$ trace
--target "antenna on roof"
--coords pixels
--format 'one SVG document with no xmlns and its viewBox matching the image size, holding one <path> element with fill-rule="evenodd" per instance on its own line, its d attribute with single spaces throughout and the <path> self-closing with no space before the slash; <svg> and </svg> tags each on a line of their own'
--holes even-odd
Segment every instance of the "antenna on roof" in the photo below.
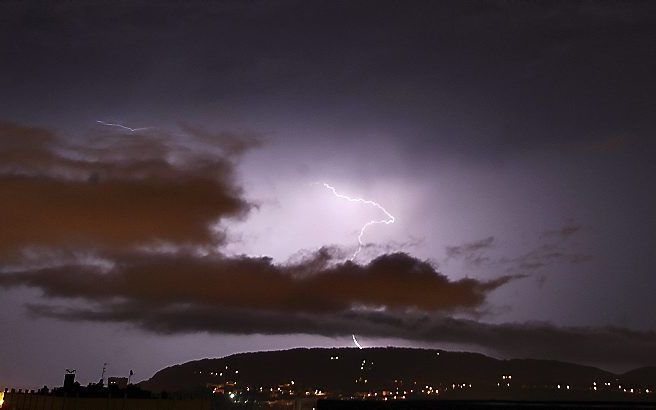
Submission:
<svg viewBox="0 0 656 410">
<path fill-rule="evenodd" d="M 103 365 L 101 377 L 100 384 L 104 386 L 104 382 L 106 369 L 108 363 L 105 362 Z"/>
</svg>

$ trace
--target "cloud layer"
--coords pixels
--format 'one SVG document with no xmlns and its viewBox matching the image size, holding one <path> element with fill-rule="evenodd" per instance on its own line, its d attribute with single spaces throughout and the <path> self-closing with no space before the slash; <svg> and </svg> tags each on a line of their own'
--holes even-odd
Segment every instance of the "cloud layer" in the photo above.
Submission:
<svg viewBox="0 0 656 410">
<path fill-rule="evenodd" d="M 487 294 L 518 277 L 508 276 L 489 281 L 470 279 L 452 281 L 437 271 L 433 265 L 403 253 L 382 255 L 364 266 L 347 261 L 336 264 L 329 249 L 322 249 L 303 261 L 290 265 L 276 265 L 269 258 L 231 257 L 214 254 L 200 257 L 189 253 L 157 253 L 137 252 L 112 254 L 106 264 L 69 263 L 61 266 L 0 274 L 0 288 L 27 287 L 40 290 L 48 302 L 28 303 L 28 311 L 34 315 L 70 321 L 85 321 L 128 324 L 153 332 L 165 334 L 200 332 L 246 334 L 291 334 L 300 333 L 330 336 L 358 335 L 375 338 L 385 337 L 432 343 L 446 342 L 467 345 L 508 356 L 535 357 L 614 365 L 634 365 L 651 363 L 656 346 L 656 333 L 614 328 L 559 327 L 548 323 L 516 323 L 494 324 L 466 318 L 484 306 Z"/>
<path fill-rule="evenodd" d="M 30 304 L 32 313 L 56 317 L 63 306 L 69 319 L 119 320 L 155 329 L 148 317 L 177 315 L 181 322 L 162 319 L 155 330 L 171 332 L 190 330 L 254 333 L 327 332 L 311 326 L 289 326 L 289 318 L 337 317 L 365 312 L 450 314 L 456 312 L 478 314 L 489 293 L 513 279 L 510 275 L 487 281 L 467 278 L 452 282 L 431 264 L 404 253 L 386 253 L 363 265 L 338 260 L 336 249 L 324 248 L 294 262 L 275 264 L 269 257 L 227 256 L 219 252 L 225 238 L 211 226 L 223 218 L 244 215 L 251 207 L 234 181 L 234 167 L 239 156 L 258 142 L 255 138 L 227 133 L 211 134 L 188 125 L 182 127 L 185 139 L 152 128 L 128 133 L 102 127 L 94 131 L 83 147 L 49 130 L 0 122 L 0 194 L 8 199 L 0 204 L 0 212 L 7 222 L 0 234 L 0 255 L 14 255 L 13 263 L 0 269 L 0 287 L 35 287 L 55 304 Z M 230 317 L 252 316 L 252 322 L 238 329 L 221 319 L 226 313 Z M 204 325 L 191 319 L 203 311 L 217 317 Z M 351 325 L 327 331 L 348 332 Z M 31 258 L 19 258 L 32 248 Z"/>
<path fill-rule="evenodd" d="M 161 309 L 149 310 L 138 304 L 121 303 L 94 310 L 51 306 L 39 304 L 29 305 L 29 311 L 35 315 L 71 321 L 82 321 L 130 323 L 151 331 L 164 334 L 198 332 L 218 332 L 242 334 L 314 334 L 328 336 L 346 336 L 352 333 L 371 338 L 395 338 L 427 343 L 451 343 L 472 346 L 509 357 L 524 357 L 574 361 L 584 363 L 630 366 L 641 366 L 654 364 L 653 353 L 656 349 L 656 331 L 635 331 L 614 327 L 559 327 L 549 323 L 539 322 L 494 324 L 440 314 L 428 314 L 424 312 L 404 312 L 349 311 L 327 314 L 313 314 L 298 312 L 285 313 L 267 310 L 235 309 L 182 305 Z"/>
<path fill-rule="evenodd" d="M 293 265 L 275 265 L 269 258 L 229 257 L 214 255 L 200 257 L 189 254 L 157 254 L 141 253 L 119 254 L 111 258 L 111 269 L 103 268 L 96 265 L 70 264 L 24 272 L 6 273 L 0 277 L 0 285 L 9 286 L 22 285 L 41 289 L 47 297 L 80 298 L 106 306 L 118 300 L 142 306 L 144 310 L 163 309 L 175 306 L 262 310 L 274 312 L 325 313 L 337 313 L 355 309 L 388 309 L 394 311 L 418 310 L 432 312 L 449 312 L 459 310 L 474 310 L 484 303 L 486 294 L 513 279 L 508 276 L 485 282 L 473 279 L 450 280 L 435 270 L 432 265 L 403 253 L 383 255 L 363 266 L 347 261 L 330 266 L 331 257 L 327 251 L 322 250 L 303 262 Z"/>
<path fill-rule="evenodd" d="M 211 224 L 223 218 L 243 215 L 250 207 L 233 181 L 233 160 L 249 143 L 248 139 L 237 144 L 238 138 L 231 135 L 205 135 L 194 145 L 181 146 L 173 136 L 162 133 L 131 134 L 127 135 L 97 131 L 89 145 L 78 146 L 48 130 L 0 122 L 0 213 L 3 217 L 3 228 L 0 232 L 0 254 L 14 252 L 28 246 L 57 247 L 66 246 L 98 246 L 122 249 L 154 242 L 200 243 L 215 242 L 220 239 L 211 231 Z M 208 146 L 212 148 L 198 153 L 203 145 Z"/>
</svg>

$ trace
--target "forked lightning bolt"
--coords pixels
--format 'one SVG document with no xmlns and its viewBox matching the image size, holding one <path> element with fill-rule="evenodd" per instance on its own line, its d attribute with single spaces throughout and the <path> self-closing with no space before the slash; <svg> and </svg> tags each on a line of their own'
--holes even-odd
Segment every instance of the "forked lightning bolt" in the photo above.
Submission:
<svg viewBox="0 0 656 410">
<path fill-rule="evenodd" d="M 130 132 L 134 132 L 138 131 L 145 130 L 152 128 L 152 127 L 131 128 L 121 124 L 115 123 L 111 123 L 103 121 L 97 120 L 96 122 L 102 125 L 120 128 L 126 130 Z"/>
<path fill-rule="evenodd" d="M 387 219 L 381 220 L 372 220 L 368 222 L 363 225 L 358 236 L 358 242 L 359 244 L 357 249 L 349 260 L 353 261 L 361 251 L 364 245 L 362 238 L 367 228 L 372 225 L 377 224 L 390 224 L 395 222 L 395 217 L 389 213 L 386 209 L 376 202 L 370 200 L 366 200 L 361 198 L 354 198 L 338 193 L 334 187 L 326 183 L 323 183 L 324 187 L 330 190 L 336 197 L 347 200 L 351 202 L 358 202 L 374 206 L 383 212 L 387 217 Z"/>
</svg>

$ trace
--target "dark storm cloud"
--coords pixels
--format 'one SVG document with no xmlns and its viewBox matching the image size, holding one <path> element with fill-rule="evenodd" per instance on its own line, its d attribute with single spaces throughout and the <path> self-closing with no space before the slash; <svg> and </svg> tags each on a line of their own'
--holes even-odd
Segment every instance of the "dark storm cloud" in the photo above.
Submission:
<svg viewBox="0 0 656 410">
<path fill-rule="evenodd" d="M 483 157 L 572 144 L 601 144 L 623 135 L 639 141 L 652 138 L 651 96 L 656 91 L 652 75 L 656 58 L 653 46 L 655 6 L 649 2 L 551 2 L 547 3 L 471 2 L 414 2 L 402 5 L 396 2 L 290 2 L 272 4 L 223 2 L 157 5 L 142 4 L 109 6 L 70 2 L 33 6 L 18 4 L 5 6 L 0 31 L 0 53 L 6 57 L 0 71 L 0 87 L 8 94 L 27 98 L 47 88 L 59 100 L 89 102 L 91 112 L 118 106 L 142 107 L 144 101 L 161 113 L 178 113 L 180 106 L 242 106 L 246 113 L 258 111 L 285 121 L 298 121 L 299 116 L 324 125 L 354 129 L 373 128 L 411 140 L 414 148 L 430 155 L 463 152 Z"/>
<path fill-rule="evenodd" d="M 229 257 L 214 255 L 200 257 L 187 254 L 120 253 L 109 256 L 114 264 L 111 268 L 75 264 L 0 275 L 0 286 L 7 288 L 23 286 L 40 290 L 52 303 L 26 303 L 28 311 L 37 316 L 70 321 L 109 322 L 130 324 L 149 331 L 165 334 L 197 332 L 213 332 L 243 334 L 312 334 L 330 336 L 341 336 L 353 333 L 369 337 L 388 337 L 425 342 L 449 342 L 475 346 L 505 355 L 564 359 L 582 362 L 630 365 L 650 363 L 656 348 L 656 334 L 609 327 L 588 328 L 560 327 L 545 323 L 523 323 L 493 324 L 450 316 L 453 312 L 472 313 L 484 305 L 487 294 L 515 278 L 508 275 L 491 281 L 468 279 L 452 281 L 435 270 L 432 265 L 405 254 L 384 255 L 363 266 L 350 262 L 334 263 L 330 249 L 322 249 L 308 258 L 292 265 L 275 265 L 269 258 Z"/>
<path fill-rule="evenodd" d="M 74 245 L 84 247 L 105 246 L 122 249 L 155 242 L 198 243 L 220 242 L 220 238 L 211 231 L 210 225 L 222 218 L 244 215 L 250 206 L 241 196 L 240 188 L 233 182 L 234 156 L 252 145 L 252 141 L 228 134 L 204 135 L 215 144 L 194 147 L 195 139 L 188 136 L 184 148 L 174 137 L 155 130 L 139 133 L 119 134 L 106 130 L 94 131 L 83 148 L 49 130 L 1 122 L 0 127 L 0 212 L 3 226 L 0 232 L 0 253 L 10 253 L 28 246 L 59 247 Z"/>
<path fill-rule="evenodd" d="M 656 349 L 656 333 L 652 331 L 635 331 L 613 327 L 560 327 L 540 322 L 493 324 L 420 312 L 384 312 L 350 311 L 327 314 L 244 309 L 228 309 L 206 306 L 181 305 L 152 310 L 138 303 L 115 303 L 96 309 L 85 309 L 36 304 L 28 305 L 29 312 L 38 316 L 70 321 L 82 321 L 130 323 L 151 331 L 164 334 L 196 332 L 222 332 L 242 334 L 292 334 L 299 333 L 332 336 L 345 336 L 353 333 L 372 338 L 386 337 L 432 343 L 457 343 L 484 349 L 508 357 L 526 357 L 575 361 L 582 363 L 629 366 L 642 366 L 655 363 L 653 354 Z"/>
<path fill-rule="evenodd" d="M 452 281 L 435 270 L 432 265 L 405 254 L 384 255 L 363 266 L 351 262 L 333 263 L 330 249 L 322 249 L 303 261 L 292 265 L 275 265 L 269 258 L 229 257 L 214 255 L 202 257 L 185 254 L 121 253 L 112 255 L 113 267 L 103 269 L 82 263 L 0 275 L 0 286 L 7 288 L 22 286 L 38 289 L 54 303 L 27 303 L 28 310 L 34 315 L 72 321 L 113 322 L 130 324 L 157 333 L 217 332 L 243 334 L 288 334 L 301 333 L 340 337 L 353 333 L 370 337 L 389 337 L 426 342 L 450 342 L 477 346 L 500 354 L 622 364 L 649 363 L 656 348 L 656 334 L 609 327 L 595 328 L 558 327 L 547 323 L 492 324 L 449 316 L 454 312 L 473 312 L 484 304 L 487 294 L 514 279 L 508 275 L 491 281 L 468 279 Z"/>
<path fill-rule="evenodd" d="M 322 250 L 300 263 L 292 265 L 274 265 L 270 258 L 230 257 L 211 255 L 200 257 L 188 254 L 166 254 L 140 253 L 118 254 L 108 259 L 114 264 L 111 268 L 102 269 L 95 265 L 71 264 L 25 272 L 7 273 L 0 275 L 0 286 L 8 287 L 25 286 L 39 289 L 49 298 L 84 299 L 94 303 L 111 306 L 114 300 L 123 300 L 142 306 L 144 311 L 166 310 L 177 305 L 233 310 L 237 309 L 256 310 L 284 313 L 315 313 L 330 314 L 361 308 L 383 308 L 398 311 L 413 309 L 433 312 L 474 311 L 483 304 L 488 293 L 514 278 L 507 275 L 487 282 L 469 278 L 453 281 L 436 271 L 431 264 L 402 253 L 383 255 L 364 265 L 347 262 L 332 264 L 329 252 Z"/>
</svg>

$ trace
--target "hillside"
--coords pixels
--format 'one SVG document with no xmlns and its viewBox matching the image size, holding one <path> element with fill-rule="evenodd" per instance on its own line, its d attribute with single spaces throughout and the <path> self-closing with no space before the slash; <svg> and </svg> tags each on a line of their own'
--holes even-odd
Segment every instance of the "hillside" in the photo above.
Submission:
<svg viewBox="0 0 656 410">
<path fill-rule="evenodd" d="M 500 360 L 476 353 L 458 352 L 449 352 L 441 350 L 398 348 L 370 348 L 366 349 L 346 348 L 330 349 L 314 348 L 234 354 L 223 358 L 198 360 L 166 368 L 158 372 L 149 380 L 142 382 L 142 387 L 154 391 L 198 391 L 207 388 L 207 384 L 219 384 L 233 381 L 242 386 L 273 388 L 294 381 L 296 388 L 322 389 L 326 391 L 353 391 L 363 388 L 357 384 L 366 381 L 368 390 L 393 385 L 412 386 L 466 384 L 481 386 L 494 386 L 502 380 L 503 375 L 512 375 L 512 384 L 526 386 L 569 385 L 573 388 L 590 389 L 595 382 L 600 384 L 608 382 L 618 383 L 625 379 L 635 385 L 653 385 L 655 368 L 638 369 L 620 376 L 597 368 L 556 361 L 516 359 L 510 360 Z"/>
<path fill-rule="evenodd" d="M 656 367 L 644 367 L 635 369 L 625 373 L 620 376 L 621 380 L 629 384 L 645 384 L 653 386 L 656 386 Z"/>
</svg>

